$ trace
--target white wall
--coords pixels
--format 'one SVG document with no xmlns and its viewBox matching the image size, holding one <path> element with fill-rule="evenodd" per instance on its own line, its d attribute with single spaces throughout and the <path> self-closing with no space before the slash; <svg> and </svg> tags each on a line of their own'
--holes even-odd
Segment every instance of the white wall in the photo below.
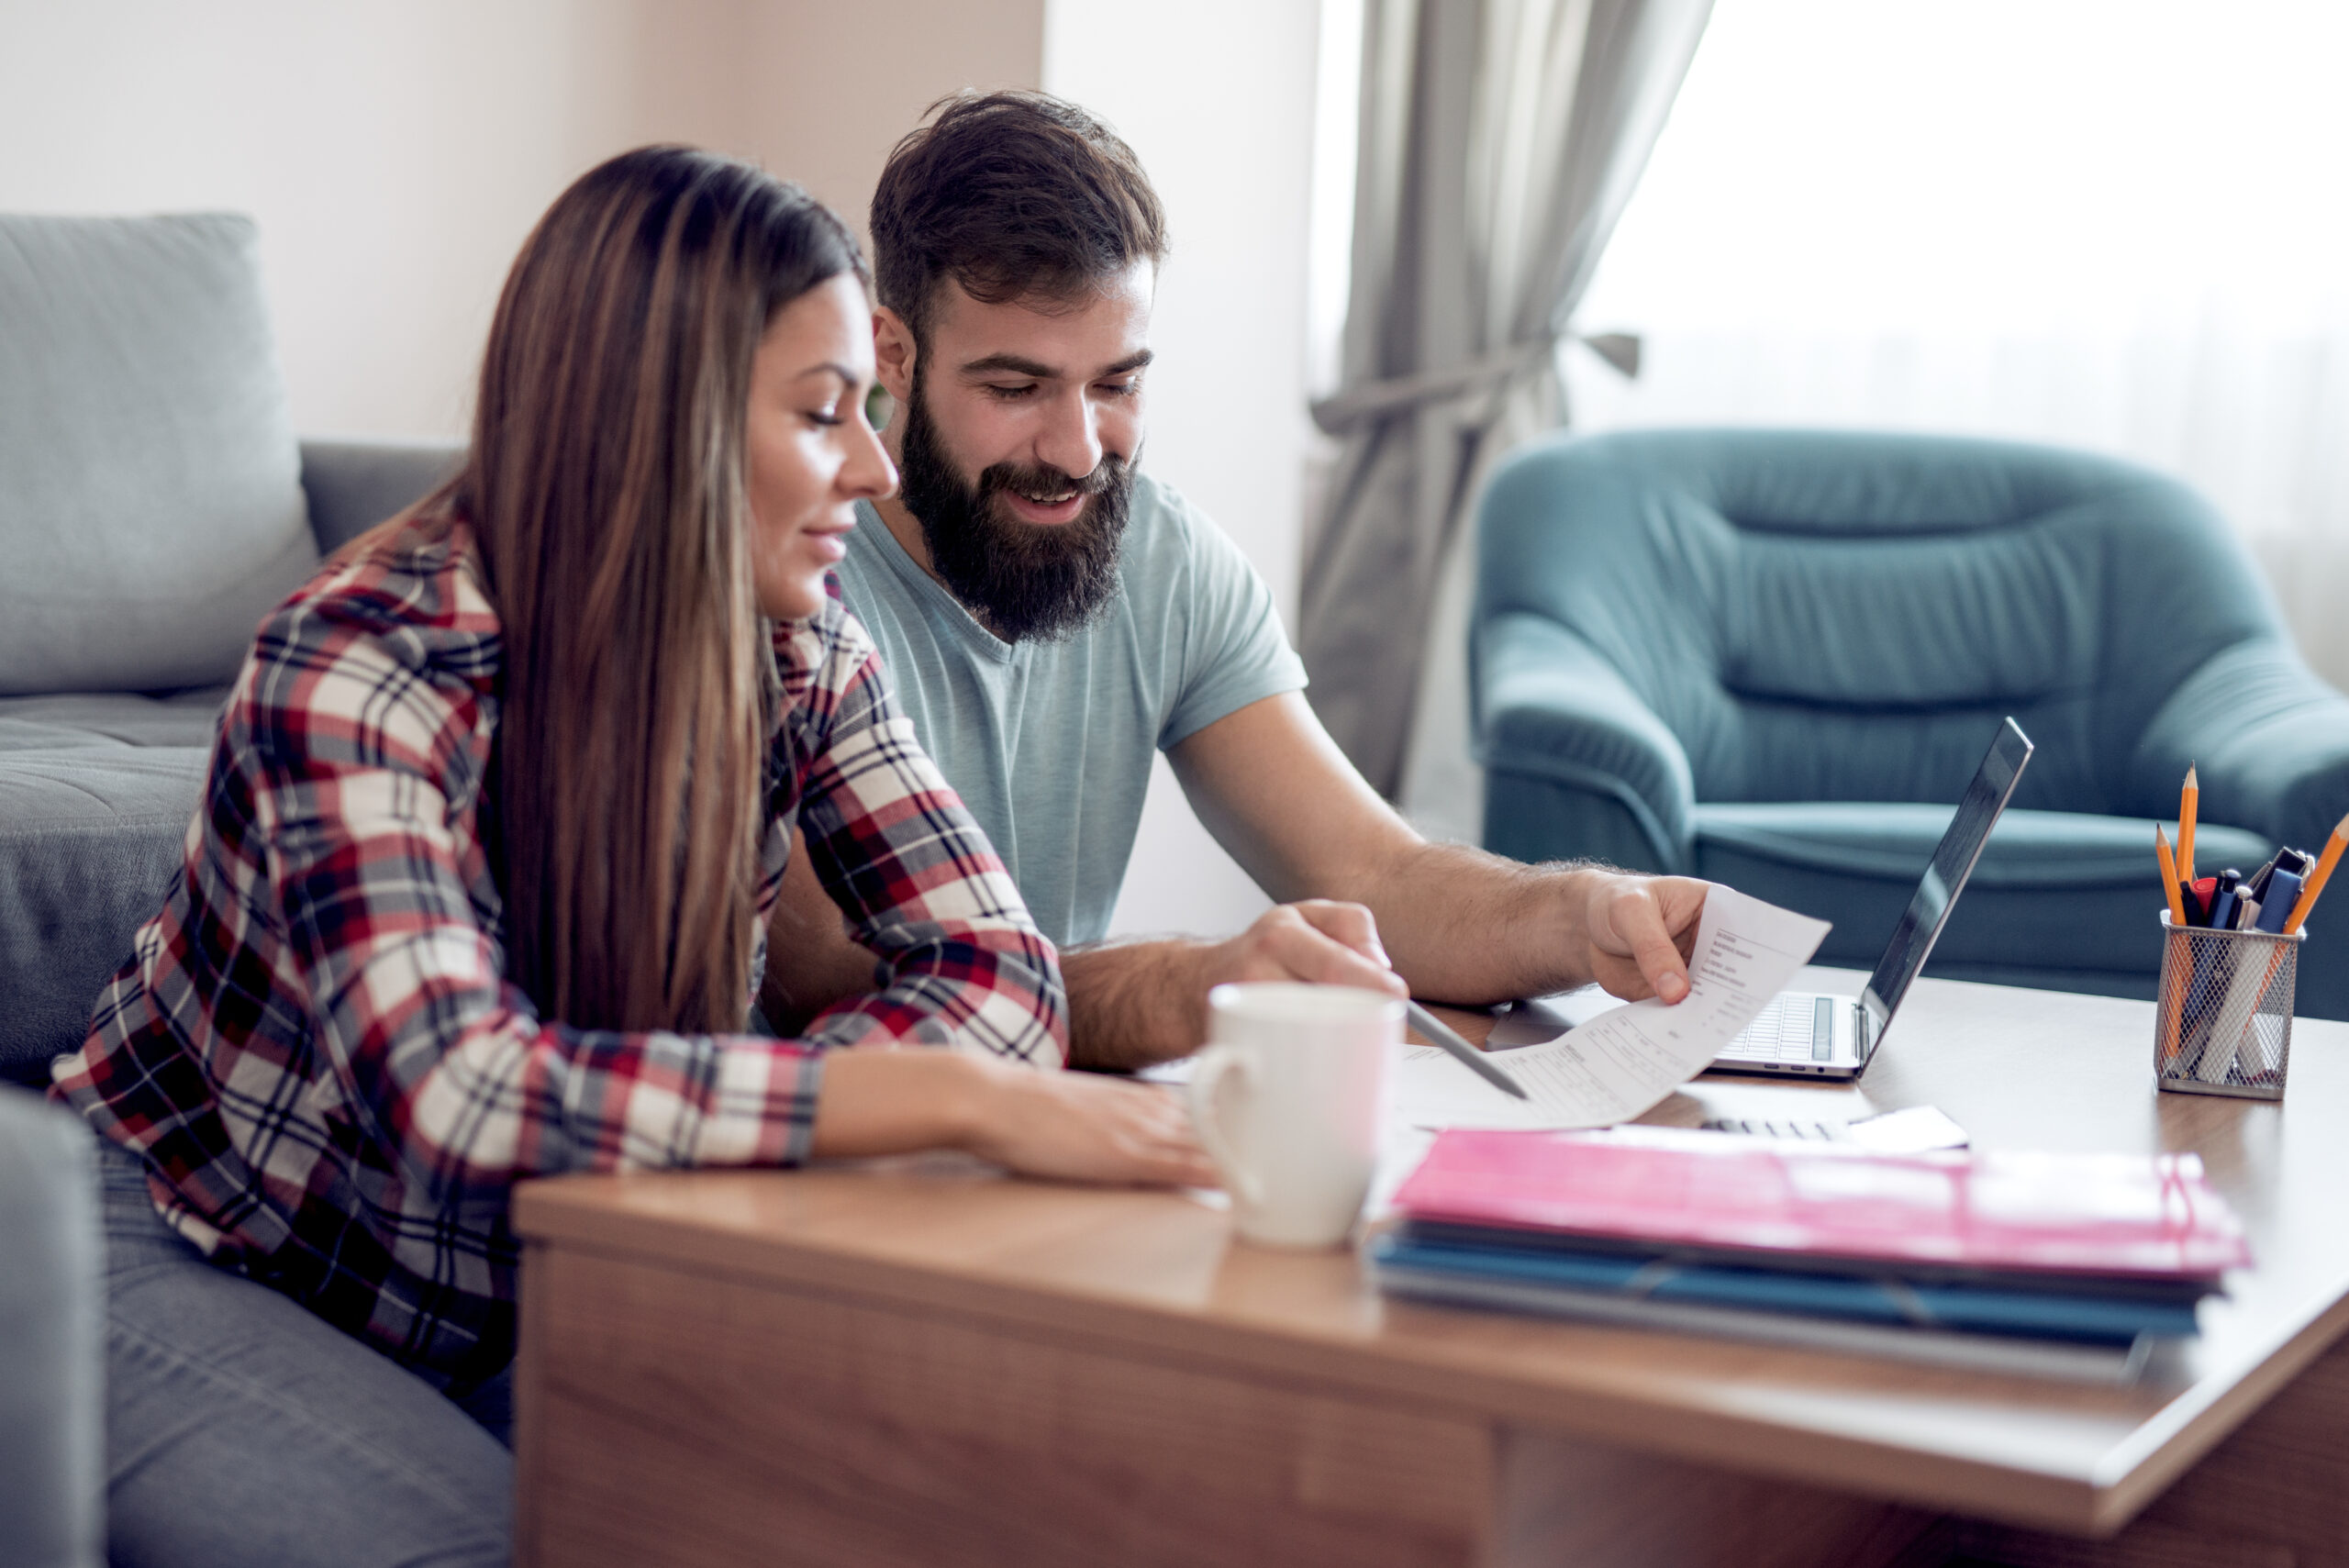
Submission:
<svg viewBox="0 0 2349 1568">
<path fill-rule="evenodd" d="M 1147 468 L 1182 490 L 1230 534 L 1267 579 L 1293 628 L 1299 556 L 1304 469 L 1311 431 L 1306 414 L 1307 295 L 1319 24 L 1317 0 L 1192 0 L 1181 5 L 1136 5 L 1128 0 L 1047 0 L 1042 85 L 1100 114 L 1135 148 L 1167 208 L 1174 254 L 1162 278 L 1153 318 Z M 1245 924 L 1267 901 L 1197 825 L 1161 760 L 1114 929 L 1227 932 Z"/>
<path fill-rule="evenodd" d="M 254 213 L 295 420 L 305 432 L 462 434 L 479 349 L 506 269 L 531 223 L 567 182 L 601 157 L 650 139 L 685 139 L 760 158 L 861 220 L 885 151 L 936 96 L 963 85 L 1044 85 L 1103 114 L 1135 145 L 1169 207 L 1174 249 L 1157 302 L 1149 463 L 1219 519 L 1294 614 L 1302 502 L 1308 250 L 1319 8 L 1315 0 L 0 0 L 0 210 L 90 213 L 232 208 Z M 1197 826 L 1161 765 L 1118 922 L 1119 929 L 1234 930 L 1265 902 Z"/>
<path fill-rule="evenodd" d="M 238 208 L 257 217 L 281 352 L 301 428 L 399 433 L 454 432 L 496 285 L 536 211 L 604 141 L 615 101 L 624 101 L 625 39 L 617 7 L 584 9 L 551 0 L 331 6 L 281 3 L 52 5 L 10 0 L 0 10 L 0 210 L 95 213 Z"/>
<path fill-rule="evenodd" d="M 934 96 L 962 85 L 1037 84 L 1043 0 L 0 0 L 0 210 L 99 213 L 233 208 L 254 214 L 295 419 L 304 431 L 461 434 L 480 347 L 504 272 L 535 217 L 570 180 L 602 157 L 650 139 L 685 139 L 758 158 L 861 219 L 886 150 Z"/>
</svg>

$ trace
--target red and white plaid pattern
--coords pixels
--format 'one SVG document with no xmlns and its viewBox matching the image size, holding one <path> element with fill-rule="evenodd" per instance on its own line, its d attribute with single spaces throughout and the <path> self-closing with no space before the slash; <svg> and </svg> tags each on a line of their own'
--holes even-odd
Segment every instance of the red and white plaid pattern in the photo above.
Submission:
<svg viewBox="0 0 2349 1568">
<path fill-rule="evenodd" d="M 511 1356 L 517 1245 L 507 1220 L 509 1186 L 523 1177 L 581 1170 L 792 1163 L 807 1153 L 825 1049 L 876 1043 L 959 1046 L 1057 1068 L 1066 1052 L 1066 1009 L 1055 957 L 988 844 L 889 701 L 871 641 L 839 605 L 776 634 L 786 699 L 763 854 L 762 916 L 773 905 L 796 817 L 820 876 L 882 962 L 883 989 L 825 1014 L 800 1040 L 585 1030 L 544 1018 L 503 975 L 501 903 L 475 827 L 496 717 L 499 628 L 460 524 L 440 539 L 387 543 L 323 573 L 268 618 L 229 697 L 179 877 L 98 1003 L 85 1044 L 54 1064 L 54 1094 L 149 1162 L 158 1208 L 207 1254 L 266 1281 L 402 1362 L 451 1382 L 493 1374 Z"/>
</svg>

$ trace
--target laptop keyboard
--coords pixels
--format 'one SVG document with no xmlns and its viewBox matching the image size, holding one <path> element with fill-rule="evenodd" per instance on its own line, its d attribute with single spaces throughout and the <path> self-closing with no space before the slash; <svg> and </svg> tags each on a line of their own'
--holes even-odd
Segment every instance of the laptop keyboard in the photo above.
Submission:
<svg viewBox="0 0 2349 1568">
<path fill-rule="evenodd" d="M 1830 1061 L 1833 1056 L 1835 997 L 1822 996 L 1805 998 L 1782 996 L 1776 999 L 1720 1052 L 1720 1056 L 1757 1062 Z"/>
<path fill-rule="evenodd" d="M 1819 1141 L 1849 1141 L 1845 1124 L 1785 1119 L 1720 1118 L 1700 1123 L 1703 1129 L 1750 1135 Z"/>
</svg>

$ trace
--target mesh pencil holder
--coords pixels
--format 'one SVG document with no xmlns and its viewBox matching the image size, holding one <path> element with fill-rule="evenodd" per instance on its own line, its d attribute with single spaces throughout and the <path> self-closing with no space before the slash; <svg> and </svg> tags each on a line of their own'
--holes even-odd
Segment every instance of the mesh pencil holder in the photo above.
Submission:
<svg viewBox="0 0 2349 1568">
<path fill-rule="evenodd" d="M 2284 1095 L 2299 959 L 2306 930 L 2290 935 L 2176 926 L 2161 912 L 2165 946 L 2157 998 L 2154 1063 L 2160 1090 L 2276 1100 Z"/>
</svg>

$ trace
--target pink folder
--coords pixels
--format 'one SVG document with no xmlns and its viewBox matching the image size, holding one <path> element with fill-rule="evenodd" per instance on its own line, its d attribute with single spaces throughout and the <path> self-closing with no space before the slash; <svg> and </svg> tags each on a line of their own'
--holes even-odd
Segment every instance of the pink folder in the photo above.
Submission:
<svg viewBox="0 0 2349 1568">
<path fill-rule="evenodd" d="M 1750 1251 L 1779 1263 L 1796 1256 L 1889 1262 L 1953 1268 L 2208 1280 L 2251 1259 L 2239 1219 L 2205 1180 L 2199 1156 L 1947 1151 L 1894 1155 L 1831 1144 L 1753 1139 L 1683 1129 L 1629 1127 L 1600 1133 L 1446 1130 L 1397 1195 L 1395 1204 L 1409 1219 L 1508 1228 L 1600 1239 Z"/>
</svg>

